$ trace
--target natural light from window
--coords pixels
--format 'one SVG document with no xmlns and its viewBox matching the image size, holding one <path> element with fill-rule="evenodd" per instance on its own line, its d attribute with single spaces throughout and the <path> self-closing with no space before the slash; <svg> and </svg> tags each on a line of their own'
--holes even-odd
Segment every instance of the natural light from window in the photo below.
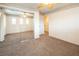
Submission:
<svg viewBox="0 0 79 59">
<path fill-rule="evenodd" d="M 16 18 L 12 17 L 12 24 L 16 24 Z"/>
<path fill-rule="evenodd" d="M 26 22 L 26 24 L 29 24 L 29 19 L 27 17 Z"/>
<path fill-rule="evenodd" d="M 23 24 L 24 23 L 22 18 L 20 18 L 20 24 Z"/>
</svg>

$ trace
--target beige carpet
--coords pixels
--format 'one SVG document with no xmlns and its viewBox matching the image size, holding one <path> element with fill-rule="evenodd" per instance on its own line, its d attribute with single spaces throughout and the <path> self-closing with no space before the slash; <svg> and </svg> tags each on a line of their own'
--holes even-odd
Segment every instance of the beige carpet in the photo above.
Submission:
<svg viewBox="0 0 79 59">
<path fill-rule="evenodd" d="M 0 42 L 0 55 L 5 56 L 60 56 L 64 55 L 65 56 L 69 56 L 74 55 L 72 56 L 79 55 L 79 46 L 66 42 L 59 39 L 49 37 L 48 35 L 41 35 L 41 37 L 40 38 L 35 40 L 33 36 L 33 32 L 23 32 L 25 33 L 20 33 L 14 34 L 6 35 L 5 40 L 4 42 Z"/>
</svg>

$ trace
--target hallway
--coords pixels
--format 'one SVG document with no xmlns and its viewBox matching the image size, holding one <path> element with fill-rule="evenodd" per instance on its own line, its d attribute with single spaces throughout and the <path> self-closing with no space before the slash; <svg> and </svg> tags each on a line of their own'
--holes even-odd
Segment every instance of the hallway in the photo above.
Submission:
<svg viewBox="0 0 79 59">
<path fill-rule="evenodd" d="M 55 38 L 52 38 L 46 35 L 41 35 L 41 36 L 38 40 L 36 39 L 37 40 L 33 39 L 33 32 L 24 32 L 22 33 L 12 34 L 6 35 L 4 42 L 0 42 L 0 55 L 6 56 L 10 55 L 8 56 L 21 56 L 19 55 L 24 56 L 37 56 L 35 55 L 42 56 L 49 56 L 47 55 L 51 56 L 56 55 L 54 56 L 61 55 L 79 55 L 79 46 L 66 42 Z"/>
</svg>

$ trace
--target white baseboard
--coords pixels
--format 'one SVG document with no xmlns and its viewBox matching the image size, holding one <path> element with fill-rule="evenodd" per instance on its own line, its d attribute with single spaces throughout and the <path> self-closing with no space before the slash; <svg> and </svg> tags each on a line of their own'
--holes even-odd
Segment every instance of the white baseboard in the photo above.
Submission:
<svg viewBox="0 0 79 59">
<path fill-rule="evenodd" d="M 74 41 L 71 41 L 64 39 L 54 36 L 49 35 L 50 37 L 59 38 L 57 39 L 62 40 L 73 44 L 78 45 L 79 45 L 79 43 Z"/>
</svg>

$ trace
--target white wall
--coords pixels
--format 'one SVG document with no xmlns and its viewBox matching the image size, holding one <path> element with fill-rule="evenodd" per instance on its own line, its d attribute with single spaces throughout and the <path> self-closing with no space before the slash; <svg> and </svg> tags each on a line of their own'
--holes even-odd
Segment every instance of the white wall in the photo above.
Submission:
<svg viewBox="0 0 79 59">
<path fill-rule="evenodd" d="M 0 35 L 1 35 L 1 15 L 0 17 Z M 1 37 L 1 36 L 0 36 L 0 37 Z"/>
<path fill-rule="evenodd" d="M 1 41 L 1 26 L 2 28 L 1 24 L 2 20 L 1 19 L 2 19 L 0 15 L 0 39 Z"/>
<path fill-rule="evenodd" d="M 3 41 L 5 37 L 4 37 L 6 33 L 6 16 L 7 15 L 3 14 L 2 15 L 0 18 L 0 41 Z"/>
<path fill-rule="evenodd" d="M 40 27 L 39 25 L 40 29 L 40 35 L 43 34 L 44 34 L 44 19 L 43 15 L 40 14 Z"/>
<path fill-rule="evenodd" d="M 72 43 L 77 44 L 79 45 L 79 7 L 74 7 L 76 8 L 65 9 L 67 10 L 62 10 L 52 13 L 49 14 L 49 34 L 50 36 L 58 38 L 62 40 L 67 41 Z"/>
<path fill-rule="evenodd" d="M 34 37 L 35 39 L 39 38 L 40 32 L 40 20 L 39 16 L 40 18 L 39 11 L 35 11 L 37 12 L 34 12 Z"/>
<path fill-rule="evenodd" d="M 34 30 L 33 27 L 34 27 L 33 24 L 33 18 L 23 18 L 18 16 L 8 15 L 7 16 L 7 20 L 6 18 L 7 22 L 7 29 L 6 30 L 7 34 L 14 33 L 22 32 L 27 31 L 33 31 Z M 12 24 L 12 18 L 16 19 L 16 24 Z M 20 23 L 20 19 L 23 19 L 23 24 L 21 24 L 22 20 Z M 26 23 L 27 19 L 29 22 L 29 24 Z"/>
</svg>

